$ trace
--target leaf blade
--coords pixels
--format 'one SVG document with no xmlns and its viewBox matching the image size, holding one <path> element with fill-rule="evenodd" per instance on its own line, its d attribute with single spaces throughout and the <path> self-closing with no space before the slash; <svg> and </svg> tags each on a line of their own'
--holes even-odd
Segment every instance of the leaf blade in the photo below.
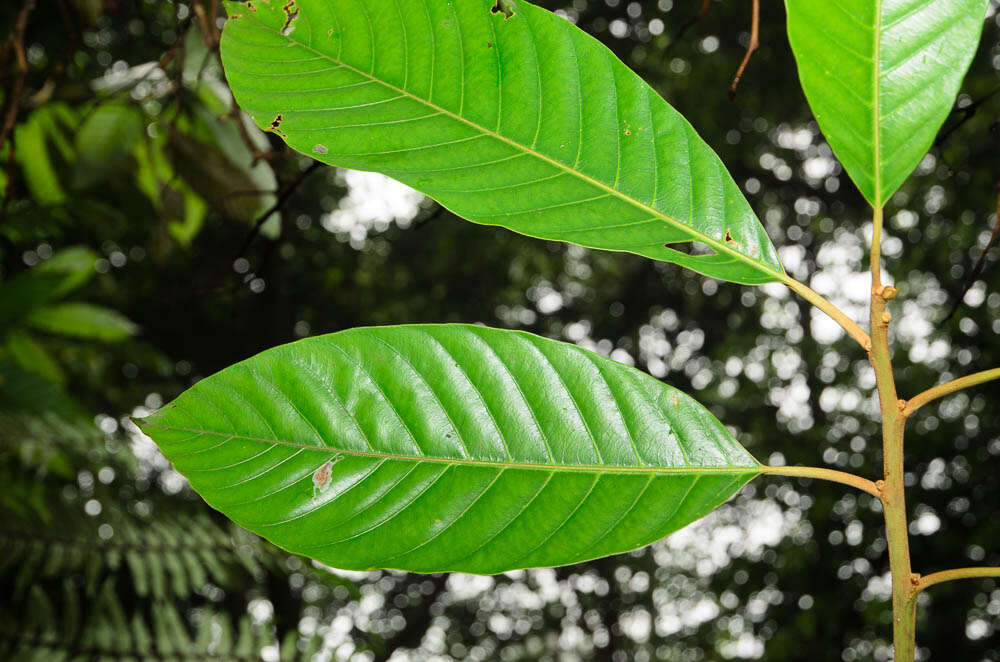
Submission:
<svg viewBox="0 0 1000 662">
<path fill-rule="evenodd" d="M 78 246 L 65 249 L 26 272 L 0 283 L 0 326 L 17 322 L 39 306 L 59 298 L 77 289 L 86 283 L 93 275 L 98 256 L 87 248 Z"/>
<path fill-rule="evenodd" d="M 134 143 L 139 139 L 143 129 L 143 117 L 138 108 L 125 103 L 112 102 L 99 105 L 84 120 L 75 137 L 75 150 L 76 156 L 71 177 L 72 189 L 80 191 L 102 182 L 124 166 Z"/>
<path fill-rule="evenodd" d="M 789 36 L 806 96 L 826 139 L 863 195 L 875 207 L 882 207 L 924 157 L 951 108 L 977 46 L 988 2 L 980 0 L 859 1 L 816 3 L 809 0 L 786 0 Z"/>
<path fill-rule="evenodd" d="M 458 215 L 481 224 L 499 225 L 530 236 L 628 252 L 677 263 L 712 277 L 750 284 L 780 280 L 784 274 L 770 240 L 721 162 L 681 116 L 603 46 L 565 20 L 522 1 L 511 18 L 493 14 L 489 0 L 469 0 L 447 5 L 423 0 L 411 3 L 297 0 L 294 21 L 277 5 L 232 6 L 221 49 L 228 79 L 238 101 L 262 127 L 278 132 L 293 148 L 329 164 L 383 172 L 431 196 Z M 714 255 L 688 255 L 669 246 L 692 241 L 709 246 Z"/>
<path fill-rule="evenodd" d="M 73 302 L 67 303 L 53 304 L 34 309 L 27 314 L 25 321 L 27 325 L 39 330 L 58 335 L 111 342 L 122 341 L 138 333 L 138 326 L 123 315 L 114 310 L 90 304 Z"/>
<path fill-rule="evenodd" d="M 635 370 L 571 345 L 521 333 L 464 325 L 413 325 L 350 330 L 274 348 L 198 383 L 169 406 L 138 422 L 205 499 L 239 524 L 292 551 L 308 554 L 336 567 L 362 569 L 378 566 L 425 572 L 452 570 L 491 573 L 517 568 L 572 563 L 645 545 L 713 510 L 759 471 L 759 465 L 706 410 L 687 396 Z"/>
</svg>

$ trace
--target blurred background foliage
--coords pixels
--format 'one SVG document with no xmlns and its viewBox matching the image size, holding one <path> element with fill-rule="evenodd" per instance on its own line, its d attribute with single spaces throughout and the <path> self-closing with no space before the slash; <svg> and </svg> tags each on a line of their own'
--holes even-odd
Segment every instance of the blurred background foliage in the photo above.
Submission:
<svg viewBox="0 0 1000 662">
<path fill-rule="evenodd" d="M 318 167 L 254 127 L 233 107 L 217 57 L 223 13 L 215 0 L 7 0 L 0 9 L 0 422 L 0 658 L 14 660 L 798 660 L 847 661 L 889 659 L 888 563 L 877 502 L 839 486 L 789 479 L 760 478 L 710 517 L 649 548 L 576 566 L 483 577 L 338 572 L 288 554 L 233 526 L 200 501 L 128 419 L 160 406 L 199 378 L 278 343 L 360 325 L 460 321 L 519 328 L 585 345 L 685 389 L 711 408 L 763 462 L 827 465 L 876 477 L 881 461 L 873 376 L 865 357 L 837 328 L 779 286 L 739 287 L 644 259 L 535 240 L 459 221 L 430 201 L 382 177 Z M 800 90 L 779 1 L 763 2 L 760 45 L 732 102 L 726 92 L 749 38 L 750 3 L 731 0 L 557 0 L 544 2 L 603 41 L 677 107 L 723 158 L 769 230 L 788 271 L 864 321 L 868 284 L 864 254 L 871 228 L 866 206 L 820 136 Z M 1000 169 L 1000 27 L 994 2 L 977 56 L 938 142 L 887 209 L 886 266 L 902 292 L 894 307 L 895 358 L 901 395 L 911 395 L 942 379 L 1000 365 L 1000 252 L 995 248 L 963 297 L 964 288 L 992 233 Z M 909 426 L 907 475 L 915 571 L 1000 563 L 1000 381 L 925 406 Z M 1000 661 L 1000 581 L 978 580 L 935 586 L 921 601 L 918 641 L 922 660 Z"/>
</svg>

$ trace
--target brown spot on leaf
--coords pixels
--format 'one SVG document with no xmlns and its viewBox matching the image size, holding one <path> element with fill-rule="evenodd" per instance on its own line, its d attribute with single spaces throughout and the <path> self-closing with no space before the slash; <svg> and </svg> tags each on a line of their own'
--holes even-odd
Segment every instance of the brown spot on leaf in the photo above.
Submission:
<svg viewBox="0 0 1000 662">
<path fill-rule="evenodd" d="M 725 243 L 729 244 L 739 249 L 743 248 L 742 244 L 735 239 L 732 235 L 728 228 L 725 232 L 723 239 Z"/>
<path fill-rule="evenodd" d="M 317 492 L 322 492 L 329 487 L 331 482 L 333 462 L 327 461 L 315 470 L 312 478 L 313 484 L 313 495 L 315 496 Z"/>
<path fill-rule="evenodd" d="M 295 4 L 295 0 L 287 0 L 282 9 L 286 17 L 284 24 L 281 30 L 281 35 L 288 36 L 294 31 L 293 21 L 298 17 L 299 12 Z"/>
<path fill-rule="evenodd" d="M 313 496 L 315 497 L 317 492 L 321 493 L 328 489 L 332 481 L 332 470 L 333 466 L 343 459 L 344 455 L 337 453 L 329 460 L 324 463 L 314 471 L 312 479 L 313 485 Z"/>
<path fill-rule="evenodd" d="M 513 0 L 496 0 L 496 2 L 490 11 L 494 14 L 500 13 L 504 13 L 504 19 L 506 20 L 510 18 L 514 15 L 516 6 Z"/>
</svg>

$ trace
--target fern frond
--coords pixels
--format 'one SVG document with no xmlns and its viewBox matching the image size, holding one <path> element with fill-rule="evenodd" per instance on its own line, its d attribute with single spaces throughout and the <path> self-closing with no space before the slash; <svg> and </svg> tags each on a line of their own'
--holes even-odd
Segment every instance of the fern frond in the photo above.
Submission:
<svg viewBox="0 0 1000 662">
<path fill-rule="evenodd" d="M 306 636 L 295 629 L 303 605 L 300 596 L 285 600 L 291 612 L 273 620 L 256 621 L 249 608 L 252 599 L 288 582 L 289 555 L 218 516 L 187 491 L 174 495 L 158 489 L 161 467 L 141 465 L 122 436 L 107 436 L 58 388 L 0 363 L 0 484 L 0 576 L 0 661 L 170 660 L 261 660 L 263 650 L 285 662 L 308 660 L 322 645 L 322 631 Z M 318 585 L 335 583 L 346 587 L 345 595 L 358 596 L 357 585 L 298 563 L 296 572 Z"/>
<path fill-rule="evenodd" d="M 7 613 L 7 606 L 0 608 L 0 660 L 136 660 L 149 659 L 179 662 L 209 660 L 251 661 L 261 659 L 263 649 L 272 648 L 283 662 L 308 661 L 322 646 L 322 635 L 306 636 L 296 631 L 287 632 L 279 646 L 269 625 L 255 623 L 250 615 L 245 613 L 236 618 L 207 605 L 183 610 L 173 601 L 155 600 L 136 609 L 129 617 L 118 596 L 114 577 L 105 580 L 92 600 L 81 603 L 73 578 L 66 578 L 58 594 L 51 596 L 39 585 L 30 588 L 18 614 Z"/>
<path fill-rule="evenodd" d="M 0 525 L 0 586 L 13 575 L 13 598 L 21 597 L 27 587 L 53 577 L 76 574 L 87 577 L 88 594 L 92 594 L 96 574 L 127 569 L 137 596 L 161 599 L 169 597 L 187 598 L 194 592 L 198 592 L 209 582 L 222 586 L 230 584 L 234 573 L 254 577 L 261 568 L 253 555 L 239 549 L 249 544 L 262 544 L 230 525 L 228 532 L 204 514 L 190 514 L 174 510 L 163 512 L 157 520 L 150 522 L 130 522 L 122 520 L 113 525 L 85 522 L 72 527 L 76 531 L 59 533 L 47 526 L 41 530 L 9 525 L 10 519 Z M 111 537 L 107 539 L 105 527 L 110 525 Z"/>
</svg>

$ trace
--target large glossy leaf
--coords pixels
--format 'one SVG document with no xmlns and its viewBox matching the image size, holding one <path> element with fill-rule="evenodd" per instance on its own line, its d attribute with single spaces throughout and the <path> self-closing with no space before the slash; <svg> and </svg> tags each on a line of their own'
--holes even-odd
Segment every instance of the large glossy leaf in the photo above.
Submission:
<svg viewBox="0 0 1000 662">
<path fill-rule="evenodd" d="M 580 348 L 524 333 L 467 325 L 418 325 L 355 329 L 274 348 L 201 381 L 163 409 L 137 422 L 208 502 L 241 525 L 288 549 L 346 570 L 385 567 L 421 572 L 454 571 L 493 573 L 519 568 L 573 563 L 646 545 L 710 512 L 759 472 L 760 466 L 709 412 L 689 397 L 643 373 Z"/>
<path fill-rule="evenodd" d="M 952 107 L 960 84 L 976 50 L 988 0 L 786 0 L 789 38 L 797 61 L 803 89 L 828 142 L 866 199 L 875 207 L 881 207 L 921 161 Z"/>
<path fill-rule="evenodd" d="M 697 136 L 690 124 L 605 47 L 566 20 L 520 0 L 505 2 L 502 11 L 491 12 L 496 0 L 294 0 L 290 2 L 256 0 L 248 4 L 228 3 L 230 17 L 223 32 L 222 55 L 226 76 L 240 105 L 263 127 L 277 132 L 295 149 L 330 164 L 385 173 L 429 195 L 460 216 L 479 223 L 503 226 L 524 234 L 671 261 L 712 277 L 749 284 L 779 280 L 784 275 L 774 248 L 751 208 L 713 151 Z M 687 254 L 670 246 L 693 241 L 712 249 L 709 254 Z"/>
</svg>

